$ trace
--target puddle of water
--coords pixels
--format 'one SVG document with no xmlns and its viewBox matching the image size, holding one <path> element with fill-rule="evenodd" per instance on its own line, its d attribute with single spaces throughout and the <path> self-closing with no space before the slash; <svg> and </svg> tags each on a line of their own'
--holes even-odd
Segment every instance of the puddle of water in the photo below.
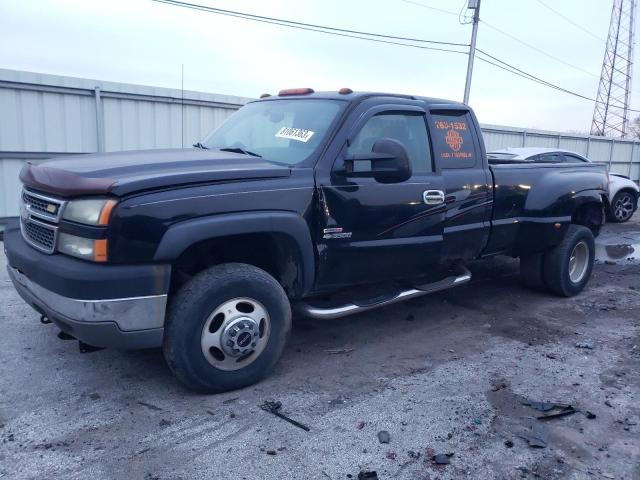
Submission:
<svg viewBox="0 0 640 480">
<path fill-rule="evenodd" d="M 611 236 L 602 236 L 597 239 L 595 257 L 596 261 L 626 261 L 636 263 L 640 263 L 640 232 L 627 233 L 621 235 Z"/>
</svg>

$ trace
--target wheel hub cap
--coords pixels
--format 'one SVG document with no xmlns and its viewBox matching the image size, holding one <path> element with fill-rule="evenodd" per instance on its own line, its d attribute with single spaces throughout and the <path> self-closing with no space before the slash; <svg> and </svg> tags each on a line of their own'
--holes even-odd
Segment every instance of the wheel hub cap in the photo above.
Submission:
<svg viewBox="0 0 640 480">
<path fill-rule="evenodd" d="M 257 359 L 266 347 L 271 331 L 271 322 L 268 312 L 262 304 L 253 298 L 243 297 L 228 300 L 221 304 L 213 310 L 204 323 L 201 336 L 201 347 L 203 355 L 210 364 L 222 370 L 237 370 L 247 366 Z"/>
<path fill-rule="evenodd" d="M 632 199 L 627 194 L 618 199 L 614 206 L 614 214 L 618 220 L 625 220 L 629 218 L 633 212 L 633 203 Z"/>
<path fill-rule="evenodd" d="M 256 345 L 255 341 L 258 339 L 259 331 L 259 326 L 251 317 L 241 317 L 231 321 L 224 329 L 222 333 L 222 349 L 224 353 L 233 357 L 240 357 L 250 352 Z"/>
<path fill-rule="evenodd" d="M 589 265 L 590 255 L 589 248 L 584 241 L 581 241 L 575 245 L 569 259 L 569 274 L 570 280 L 574 283 L 579 283 L 584 277 L 587 271 Z"/>
</svg>

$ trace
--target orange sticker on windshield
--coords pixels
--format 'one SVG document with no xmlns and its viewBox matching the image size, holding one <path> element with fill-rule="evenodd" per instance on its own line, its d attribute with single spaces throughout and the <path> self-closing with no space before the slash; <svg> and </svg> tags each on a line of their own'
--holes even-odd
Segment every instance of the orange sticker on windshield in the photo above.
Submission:
<svg viewBox="0 0 640 480">
<path fill-rule="evenodd" d="M 463 138 L 457 131 L 452 129 L 448 131 L 445 140 L 448 146 L 454 151 L 459 151 L 462 146 L 463 142 Z"/>
</svg>

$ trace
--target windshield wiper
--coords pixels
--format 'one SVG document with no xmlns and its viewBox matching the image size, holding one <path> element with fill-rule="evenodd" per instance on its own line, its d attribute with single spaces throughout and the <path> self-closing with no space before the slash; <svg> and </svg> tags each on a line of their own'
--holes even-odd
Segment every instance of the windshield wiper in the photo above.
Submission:
<svg viewBox="0 0 640 480">
<path fill-rule="evenodd" d="M 228 147 L 224 148 L 220 148 L 217 150 L 235 153 L 239 153 L 243 154 L 262 158 L 262 155 L 253 152 L 237 147 Z"/>
<path fill-rule="evenodd" d="M 196 142 L 198 143 L 193 144 L 193 147 L 203 149 L 207 149 L 209 148 L 205 146 L 200 142 Z"/>
</svg>

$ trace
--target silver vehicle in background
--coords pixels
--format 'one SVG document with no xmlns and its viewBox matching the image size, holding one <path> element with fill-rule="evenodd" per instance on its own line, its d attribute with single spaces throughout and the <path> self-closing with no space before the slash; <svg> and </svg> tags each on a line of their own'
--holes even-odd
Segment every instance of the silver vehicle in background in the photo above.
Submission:
<svg viewBox="0 0 640 480">
<path fill-rule="evenodd" d="M 590 160 L 579 154 L 570 150 L 536 147 L 516 147 L 491 151 L 487 154 L 492 163 L 532 162 L 537 163 L 557 163 L 590 162 Z M 609 173 L 609 203 L 606 214 L 609 221 L 618 222 L 626 222 L 632 217 L 637 208 L 640 189 L 636 183 L 626 176 L 614 173 Z"/>
</svg>

